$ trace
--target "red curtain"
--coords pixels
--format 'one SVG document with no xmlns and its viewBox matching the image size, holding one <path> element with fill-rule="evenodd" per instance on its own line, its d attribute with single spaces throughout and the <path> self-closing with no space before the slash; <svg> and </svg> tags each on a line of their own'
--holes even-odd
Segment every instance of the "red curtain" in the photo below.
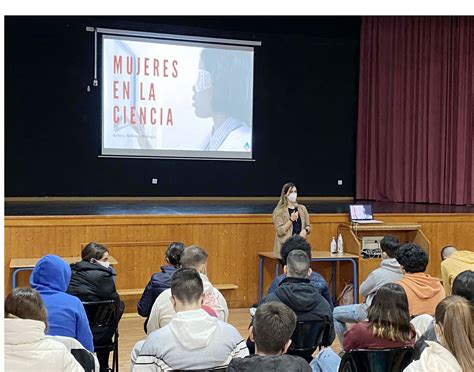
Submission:
<svg viewBox="0 0 474 372">
<path fill-rule="evenodd" d="M 474 202 L 474 17 L 365 17 L 362 22 L 360 60 L 356 176 L 356 198 L 361 199 L 466 205 Z"/>
</svg>

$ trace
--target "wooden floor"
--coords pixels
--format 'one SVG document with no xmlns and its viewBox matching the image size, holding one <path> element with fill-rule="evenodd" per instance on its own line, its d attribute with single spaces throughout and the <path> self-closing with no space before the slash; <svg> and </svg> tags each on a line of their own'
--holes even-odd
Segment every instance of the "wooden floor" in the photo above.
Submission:
<svg viewBox="0 0 474 372">
<path fill-rule="evenodd" d="M 119 332 L 120 336 L 119 343 L 119 371 L 130 371 L 130 355 L 134 345 L 136 342 L 145 338 L 143 327 L 144 318 L 137 315 L 129 314 L 125 314 L 119 325 Z M 249 308 L 242 308 L 240 309 L 230 309 L 230 313 L 228 321 L 239 331 L 245 340 L 248 336 L 248 328 L 250 321 Z M 337 354 L 340 350 L 339 344 L 336 339 L 332 346 Z"/>
</svg>

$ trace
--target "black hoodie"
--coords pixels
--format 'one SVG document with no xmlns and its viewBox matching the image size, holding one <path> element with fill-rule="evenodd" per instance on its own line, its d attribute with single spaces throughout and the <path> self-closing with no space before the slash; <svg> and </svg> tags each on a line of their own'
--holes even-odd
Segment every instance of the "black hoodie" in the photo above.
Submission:
<svg viewBox="0 0 474 372">
<path fill-rule="evenodd" d="M 331 307 L 326 300 L 320 293 L 317 287 L 310 283 L 309 279 L 287 277 L 281 283 L 274 292 L 269 294 L 263 299 L 262 303 L 266 303 L 272 301 L 282 302 L 293 310 L 297 317 L 297 321 L 326 321 L 328 325 L 325 331 L 322 342 L 322 346 L 329 346 L 333 343 L 335 336 Z"/>
<path fill-rule="evenodd" d="M 308 363 L 301 357 L 283 354 L 285 355 L 271 356 L 250 355 L 244 358 L 233 358 L 227 368 L 227 372 L 247 371 L 276 372 L 311 372 L 312 370 Z"/>
<path fill-rule="evenodd" d="M 98 264 L 87 262 L 89 261 L 82 261 L 71 265 L 71 269 L 72 273 L 71 278 L 67 292 L 68 293 L 77 297 L 83 302 L 89 302 L 109 300 L 116 300 L 120 298 L 116 290 L 113 278 L 114 274 L 112 269 L 104 267 Z"/>
</svg>

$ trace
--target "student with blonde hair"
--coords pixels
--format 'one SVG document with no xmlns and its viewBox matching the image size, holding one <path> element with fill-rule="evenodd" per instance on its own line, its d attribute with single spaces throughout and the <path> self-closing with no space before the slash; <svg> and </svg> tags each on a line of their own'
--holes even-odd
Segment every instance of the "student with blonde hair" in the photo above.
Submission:
<svg viewBox="0 0 474 372">
<path fill-rule="evenodd" d="M 435 315 L 435 331 L 440 344 L 430 341 L 426 341 L 427 346 L 421 354 L 420 359 L 410 364 L 404 371 L 407 372 L 434 372 L 438 371 L 449 372 L 469 372 L 474 370 L 474 334 L 473 321 L 474 309 L 466 299 L 460 296 L 450 296 L 441 301 L 436 308 Z"/>
</svg>

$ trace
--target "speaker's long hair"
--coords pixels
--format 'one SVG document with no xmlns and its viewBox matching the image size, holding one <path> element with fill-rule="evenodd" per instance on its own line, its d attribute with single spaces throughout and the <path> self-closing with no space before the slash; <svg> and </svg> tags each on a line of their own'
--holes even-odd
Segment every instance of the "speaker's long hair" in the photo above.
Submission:
<svg viewBox="0 0 474 372">
<path fill-rule="evenodd" d="M 287 207 L 288 203 L 286 196 L 287 193 L 289 189 L 296 186 L 294 183 L 290 182 L 286 183 L 285 183 L 282 188 L 280 198 L 278 203 L 275 209 L 280 208 Z"/>
</svg>

